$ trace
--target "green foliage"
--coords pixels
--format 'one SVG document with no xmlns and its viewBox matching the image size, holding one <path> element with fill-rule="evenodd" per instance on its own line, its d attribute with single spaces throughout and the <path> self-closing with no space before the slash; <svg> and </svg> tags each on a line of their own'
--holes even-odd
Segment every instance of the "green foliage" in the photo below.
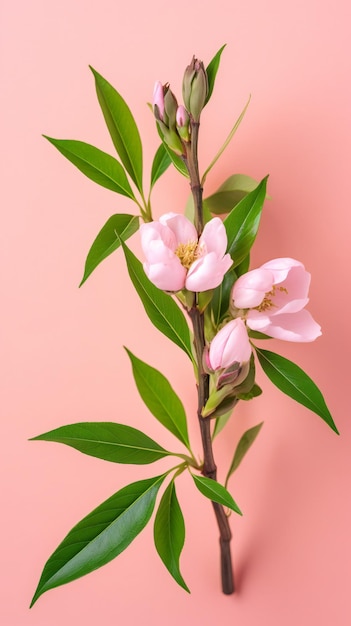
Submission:
<svg viewBox="0 0 351 626">
<path fill-rule="evenodd" d="M 85 454 L 108 461 L 125 464 L 149 464 L 171 454 L 144 433 L 127 425 L 110 422 L 82 422 L 58 428 L 33 438 L 33 440 L 41 440 L 62 443 L 72 447 Z"/>
<path fill-rule="evenodd" d="M 154 526 L 154 538 L 155 546 L 160 557 L 166 567 L 172 576 L 180 586 L 190 593 L 190 591 L 185 582 L 181 574 L 179 567 L 179 558 L 184 545 L 185 537 L 185 527 L 182 512 L 176 494 L 174 482 L 173 479 L 163 494 L 158 510 L 156 514 Z"/>
<path fill-rule="evenodd" d="M 227 44 L 224 44 L 218 51 L 210 62 L 206 69 L 207 76 L 208 80 L 208 94 L 205 103 L 205 106 L 211 97 L 213 91 L 215 80 L 219 67 L 221 55 L 223 51 Z"/>
<path fill-rule="evenodd" d="M 212 317 L 214 325 L 217 328 L 222 320 L 227 315 L 230 303 L 230 296 L 232 289 L 233 285 L 237 278 L 236 272 L 231 268 L 224 276 L 222 283 L 214 290 L 214 292 L 211 304 L 212 313 Z"/>
<path fill-rule="evenodd" d="M 261 423 L 247 430 L 242 436 L 236 448 L 232 462 L 228 471 L 227 478 L 226 476 L 225 486 L 227 486 L 229 479 L 234 472 L 238 467 L 251 446 L 256 438 L 264 422 Z"/>
<path fill-rule="evenodd" d="M 161 143 L 154 157 L 152 165 L 151 176 L 150 188 L 152 189 L 156 182 L 160 177 L 168 168 L 172 161 L 169 154 L 166 149 L 164 144 Z"/>
<path fill-rule="evenodd" d="M 267 178 L 266 176 L 256 188 L 241 200 L 226 218 L 224 221 L 228 239 L 228 245 L 227 249 L 233 260 L 234 264 L 234 268 L 241 264 L 250 252 L 252 246 L 255 240 L 259 226 L 263 206 L 266 195 L 266 190 Z"/>
<path fill-rule="evenodd" d="M 39 583 L 31 603 L 31 607 L 43 593 L 51 589 L 72 581 L 89 573 L 105 565 L 117 556 L 127 547 L 146 525 L 152 515 L 157 494 L 161 485 L 167 474 L 133 483 L 123 488 L 95 509 L 78 523 L 68 534 L 51 556 L 44 567 Z"/>
<path fill-rule="evenodd" d="M 209 478 L 203 476 L 199 476 L 192 474 L 193 479 L 197 488 L 203 495 L 211 500 L 229 508 L 240 515 L 242 514 L 239 508 L 226 488 L 217 482 Z"/>
<path fill-rule="evenodd" d="M 97 96 L 112 140 L 118 154 L 123 164 L 140 192 L 142 194 L 142 145 L 138 129 L 133 116 L 125 101 L 109 82 L 102 77 L 98 72 L 91 67 L 95 80 Z"/>
<path fill-rule="evenodd" d="M 257 355 L 263 370 L 271 381 L 283 392 L 318 415 L 339 435 L 338 431 L 323 397 L 319 389 L 309 376 L 298 366 L 294 363 L 276 353 L 256 348 Z"/>
<path fill-rule="evenodd" d="M 185 410 L 180 399 L 171 386 L 168 380 L 157 370 L 135 356 L 127 349 L 126 349 L 132 365 L 134 378 L 139 392 L 147 407 L 157 420 L 171 432 L 190 450 Z"/>
<path fill-rule="evenodd" d="M 248 176 L 240 174 L 236 174 L 229 177 L 218 189 L 214 194 L 204 199 L 204 205 L 211 213 L 220 215 L 228 213 L 247 195 L 257 187 L 258 182 L 252 178 Z"/>
<path fill-rule="evenodd" d="M 52 138 L 44 135 L 44 137 L 58 149 L 62 155 L 66 157 L 71 162 L 84 174 L 94 182 L 108 189 L 128 197 L 136 201 L 134 194 L 131 188 L 124 169 L 120 163 L 115 158 L 91 145 L 80 141 L 72 140 L 61 140 Z"/>
<path fill-rule="evenodd" d="M 139 218 L 135 216 L 124 214 L 116 214 L 110 217 L 98 234 L 91 247 L 88 254 L 85 265 L 84 274 L 80 284 L 80 287 L 100 263 L 120 246 L 121 240 L 125 241 L 139 229 Z"/>
<path fill-rule="evenodd" d="M 122 241 L 122 246 L 125 254 L 129 275 L 142 302 L 149 318 L 156 328 L 184 350 L 192 361 L 193 361 L 189 328 L 183 314 L 177 305 L 170 296 L 153 285 L 146 275 L 140 262 Z"/>
</svg>

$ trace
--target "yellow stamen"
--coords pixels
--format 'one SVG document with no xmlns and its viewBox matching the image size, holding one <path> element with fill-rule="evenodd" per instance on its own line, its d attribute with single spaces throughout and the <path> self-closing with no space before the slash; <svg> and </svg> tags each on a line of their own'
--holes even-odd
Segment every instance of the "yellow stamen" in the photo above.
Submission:
<svg viewBox="0 0 351 626">
<path fill-rule="evenodd" d="M 192 264 L 199 256 L 198 245 L 198 241 L 191 241 L 185 244 L 181 242 L 175 251 L 176 256 L 180 259 L 182 265 L 188 270 Z"/>
<path fill-rule="evenodd" d="M 273 285 L 272 289 L 268 292 L 266 293 L 264 298 L 260 305 L 254 308 L 260 312 L 266 311 L 272 308 L 273 307 L 277 307 L 277 306 L 272 300 L 276 294 L 277 290 L 285 293 L 289 293 L 285 287 Z"/>
</svg>

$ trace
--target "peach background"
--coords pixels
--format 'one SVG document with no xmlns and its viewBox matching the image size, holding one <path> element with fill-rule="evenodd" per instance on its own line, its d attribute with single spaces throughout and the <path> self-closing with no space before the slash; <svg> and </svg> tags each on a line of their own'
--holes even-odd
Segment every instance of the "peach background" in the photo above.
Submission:
<svg viewBox="0 0 351 626">
<path fill-rule="evenodd" d="M 15 1 L 2 4 L 2 25 L 2 220 L 2 397 L 1 586 L 0 618 L 4 626 L 112 625 L 117 624 L 241 624 L 345 626 L 350 623 L 350 482 L 349 357 L 350 353 L 348 297 L 350 253 L 350 87 L 349 2 L 342 1 L 220 0 L 215 2 L 139 3 L 105 0 Z M 324 334 L 314 345 L 277 345 L 276 350 L 299 363 L 321 387 L 342 435 L 339 439 L 316 416 L 281 394 L 265 379 L 263 397 L 238 409 L 237 416 L 215 446 L 222 478 L 234 446 L 244 429 L 262 420 L 266 422 L 254 448 L 231 481 L 231 491 L 244 512 L 244 518 L 232 517 L 233 547 L 238 594 L 225 598 L 219 590 L 217 532 L 210 505 L 195 493 L 186 475 L 180 479 L 178 488 L 187 526 L 187 538 L 181 564 L 192 593 L 190 597 L 171 580 L 153 548 L 151 524 L 118 559 L 83 579 L 45 594 L 30 612 L 27 608 L 45 560 L 74 523 L 119 488 L 131 481 L 158 473 L 168 462 L 144 468 L 119 466 L 92 459 L 62 445 L 28 442 L 27 438 L 63 424 L 84 420 L 115 420 L 139 426 L 165 446 L 174 444 L 171 436 L 148 414 L 136 392 L 123 344 L 169 376 L 190 412 L 194 412 L 195 396 L 187 359 L 150 325 L 128 280 L 122 254 L 116 254 L 102 265 L 81 290 L 77 289 L 88 247 L 110 213 L 134 211 L 129 201 L 94 185 L 60 156 L 40 135 L 81 139 L 113 151 L 95 97 L 89 63 L 110 80 L 127 99 L 141 128 L 147 173 L 158 141 L 146 103 L 151 97 L 154 80 L 169 81 L 179 95 L 182 73 L 194 52 L 207 63 L 222 43 L 227 43 L 214 96 L 203 116 L 200 163 L 206 167 L 251 93 L 252 103 L 234 142 L 208 180 L 207 194 L 234 171 L 261 178 L 270 172 L 269 201 L 253 258 L 255 264 L 285 254 L 302 260 L 313 275 L 310 309 L 323 328 Z M 182 210 L 188 193 L 186 181 L 169 172 L 154 194 L 155 215 L 168 210 Z M 195 450 L 200 450 L 195 421 L 191 429 Z"/>
</svg>

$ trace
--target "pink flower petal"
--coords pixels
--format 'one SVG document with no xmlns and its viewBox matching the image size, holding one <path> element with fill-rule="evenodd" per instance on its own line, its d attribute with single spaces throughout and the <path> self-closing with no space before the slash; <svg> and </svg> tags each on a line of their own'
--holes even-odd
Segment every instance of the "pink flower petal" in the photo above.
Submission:
<svg viewBox="0 0 351 626">
<path fill-rule="evenodd" d="M 199 240 L 198 239 L 197 232 L 194 225 L 183 215 L 178 214 L 174 213 L 168 213 L 160 217 L 160 223 L 165 225 L 171 230 L 175 237 L 177 244 L 182 243 L 187 243 Z"/>
<path fill-rule="evenodd" d="M 188 290 L 196 292 L 206 291 L 215 288 L 222 282 L 224 275 L 232 265 L 232 260 L 229 254 L 225 255 L 223 259 L 218 259 L 215 253 L 213 252 L 207 254 L 194 262 L 189 269 L 185 285 Z"/>
<path fill-rule="evenodd" d="M 230 366 L 235 362 L 241 363 L 246 362 L 250 359 L 251 353 L 251 347 L 244 322 L 239 317 L 226 324 L 216 335 L 210 345 L 208 360 L 210 366 L 212 370 L 223 369 Z"/>
<path fill-rule="evenodd" d="M 144 270 L 150 281 L 161 290 L 173 292 L 178 291 L 184 288 L 186 273 L 186 269 L 181 264 L 178 258 L 173 255 L 173 258 L 167 263 L 162 262 L 158 263 L 143 263 Z"/>
<path fill-rule="evenodd" d="M 205 252 L 214 252 L 218 258 L 222 258 L 225 254 L 227 247 L 227 236 L 225 228 L 223 223 L 220 218 L 216 217 L 207 222 L 205 226 L 201 236 L 199 240 L 199 246 L 204 248 Z"/>
<path fill-rule="evenodd" d="M 256 324 L 257 320 L 249 319 L 247 321 L 248 326 L 254 330 L 259 330 L 274 338 L 294 342 L 309 342 L 314 341 L 317 337 L 321 335 L 321 328 L 314 320 L 311 314 L 305 310 L 290 314 L 282 314 L 277 316 L 271 317 L 265 326 Z"/>
<path fill-rule="evenodd" d="M 273 286 L 273 276 L 272 272 L 266 269 L 259 268 L 248 272 L 240 277 L 234 284 L 233 293 L 233 299 L 235 307 L 244 309 L 259 306 L 262 302 L 265 296 L 265 294 L 271 290 Z"/>
<path fill-rule="evenodd" d="M 289 258 L 278 258 L 267 262 L 262 265 L 260 269 L 267 269 L 273 272 L 274 280 L 274 284 L 278 284 L 282 282 L 287 276 L 291 268 L 297 266 L 304 268 L 303 264 L 295 259 Z"/>
</svg>

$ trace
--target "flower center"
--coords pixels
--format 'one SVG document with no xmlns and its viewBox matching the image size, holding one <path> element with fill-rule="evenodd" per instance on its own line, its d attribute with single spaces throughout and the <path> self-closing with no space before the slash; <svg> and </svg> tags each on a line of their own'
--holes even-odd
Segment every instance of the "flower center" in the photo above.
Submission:
<svg viewBox="0 0 351 626">
<path fill-rule="evenodd" d="M 277 287 L 276 285 L 273 285 L 272 289 L 268 292 L 266 293 L 264 298 L 260 305 L 254 308 L 260 312 L 266 311 L 272 309 L 270 308 L 277 307 L 277 306 L 278 305 L 274 304 L 273 298 L 275 297 L 277 291 L 283 292 L 287 294 L 288 292 L 286 288 L 282 286 Z"/>
<path fill-rule="evenodd" d="M 176 256 L 180 259 L 181 264 L 188 270 L 194 261 L 200 256 L 198 248 L 198 241 L 191 241 L 185 244 L 181 242 L 175 251 Z"/>
</svg>

